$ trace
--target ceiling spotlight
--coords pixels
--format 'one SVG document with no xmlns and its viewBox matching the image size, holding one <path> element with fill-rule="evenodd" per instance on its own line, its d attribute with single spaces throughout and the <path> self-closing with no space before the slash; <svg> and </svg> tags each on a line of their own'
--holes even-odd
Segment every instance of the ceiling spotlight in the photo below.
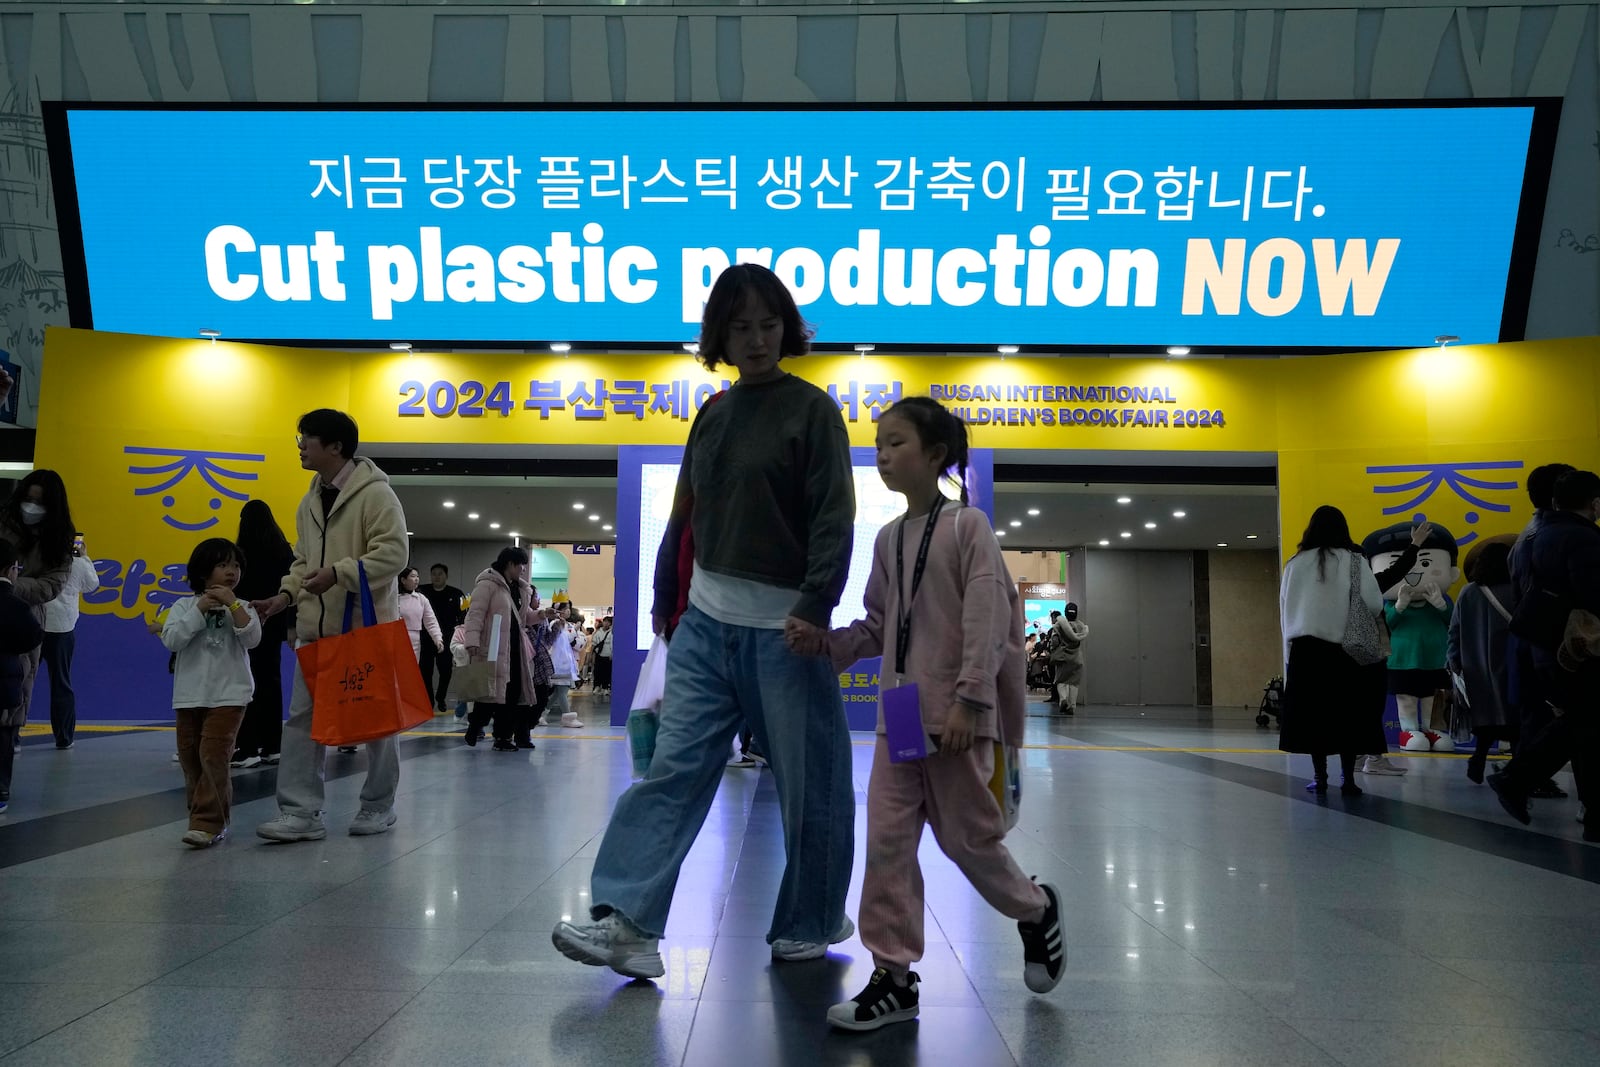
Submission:
<svg viewBox="0 0 1600 1067">
<path fill-rule="evenodd" d="M 1098 543 L 1102 547 L 1110 545 L 1110 541 L 1106 539 L 1101 539 Z"/>
<path fill-rule="evenodd" d="M 198 331 L 200 336 L 214 341 L 220 338 L 221 334 L 219 330 L 206 328 Z"/>
<path fill-rule="evenodd" d="M 489 522 L 489 528 L 493 530 L 497 530 L 501 528 L 501 524 L 497 522 Z"/>
<path fill-rule="evenodd" d="M 995 532 L 997 537 L 1006 537 L 1007 531 L 1003 530 L 999 530 Z"/>
<path fill-rule="evenodd" d="M 698 354 L 700 346 L 697 342 L 687 342 L 682 345 L 683 350 L 692 355 Z"/>
<path fill-rule="evenodd" d="M 1157 524 L 1154 522 L 1148 522 L 1144 524 L 1144 528 L 1152 530 L 1157 528 Z"/>
<path fill-rule="evenodd" d="M 602 530 L 608 532 L 613 531 L 613 525 L 609 524 L 602 525 Z"/>
<path fill-rule="evenodd" d="M 552 343 L 549 347 L 552 352 L 563 354 L 569 353 L 572 347 L 570 343 Z"/>
<path fill-rule="evenodd" d="M 1125 496 L 1119 496 L 1115 501 L 1120 505 L 1124 505 L 1131 504 L 1131 497 Z"/>
<path fill-rule="evenodd" d="M 1013 519 L 1015 520 L 1010 520 L 1009 525 L 1013 528 L 1019 528 L 1022 524 L 1021 520 L 1017 520 Z"/>
<path fill-rule="evenodd" d="M 1172 512 L 1172 517 L 1174 518 L 1181 519 L 1186 517 L 1186 512 L 1182 510 L 1177 510 Z"/>
<path fill-rule="evenodd" d="M 1441 334 L 1435 337 L 1434 342 L 1442 348 L 1447 346 L 1452 343 L 1459 343 L 1461 339 L 1456 335 Z"/>
<path fill-rule="evenodd" d="M 442 506 L 447 509 L 451 509 L 456 506 L 455 502 L 450 500 L 446 500 L 442 502 Z"/>
<path fill-rule="evenodd" d="M 408 530 L 406 533 L 408 537 L 413 536 L 415 536 L 413 531 Z"/>
<path fill-rule="evenodd" d="M 1122 531 L 1119 536 L 1124 539 L 1130 538 L 1133 536 L 1131 531 Z"/>
<path fill-rule="evenodd" d="M 1246 535 L 1246 539 L 1257 539 L 1257 535 L 1251 534 L 1250 535 Z"/>
<path fill-rule="evenodd" d="M 875 345 L 871 344 L 856 344 L 853 349 L 859 353 L 863 354 L 871 352 L 875 350 Z"/>
<path fill-rule="evenodd" d="M 1019 346 L 1015 345 L 999 345 L 998 352 L 1002 355 L 1012 355 L 1019 353 Z"/>
<path fill-rule="evenodd" d="M 408 342 L 390 342 L 389 347 L 392 351 L 403 352 L 411 352 L 414 346 Z"/>
<path fill-rule="evenodd" d="M 479 513 L 475 512 L 469 512 L 466 517 L 470 520 L 478 520 L 480 517 Z"/>
<path fill-rule="evenodd" d="M 1228 544 L 1224 542 L 1217 543 L 1217 547 L 1222 548 L 1228 547 Z"/>
<path fill-rule="evenodd" d="M 516 531 L 512 531 L 507 535 L 515 538 L 519 538 L 523 535 Z"/>
<path fill-rule="evenodd" d="M 1040 515 L 1040 510 L 1037 508 L 1031 508 L 1027 510 L 1027 514 L 1031 517 L 1036 517 Z"/>
<path fill-rule="evenodd" d="M 1189 355 L 1192 350 L 1186 346 L 1171 346 L 1166 349 L 1167 355 L 1173 357 L 1181 357 Z"/>
<path fill-rule="evenodd" d="M 592 514 L 588 516 L 588 521 L 594 522 L 598 522 L 601 517 L 597 514 Z"/>
<path fill-rule="evenodd" d="M 585 505 L 581 502 L 575 502 L 572 506 L 573 510 L 580 511 L 584 509 Z"/>
</svg>

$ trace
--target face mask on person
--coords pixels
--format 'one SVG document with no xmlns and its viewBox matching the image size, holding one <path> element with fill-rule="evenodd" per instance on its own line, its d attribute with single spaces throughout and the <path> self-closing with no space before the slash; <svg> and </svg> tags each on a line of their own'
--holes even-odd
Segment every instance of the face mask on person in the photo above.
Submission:
<svg viewBox="0 0 1600 1067">
<path fill-rule="evenodd" d="M 30 502 L 23 502 L 20 506 L 21 513 L 24 523 L 30 526 L 37 525 L 46 517 L 47 509 L 40 505 Z"/>
</svg>

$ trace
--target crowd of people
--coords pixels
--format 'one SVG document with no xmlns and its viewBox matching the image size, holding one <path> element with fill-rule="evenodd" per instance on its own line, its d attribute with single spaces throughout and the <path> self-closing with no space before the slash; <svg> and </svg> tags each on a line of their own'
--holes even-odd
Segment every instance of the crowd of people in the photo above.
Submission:
<svg viewBox="0 0 1600 1067">
<path fill-rule="evenodd" d="M 1480 539 L 1466 555 L 1463 571 L 1468 581 L 1453 607 L 1448 631 L 1447 684 L 1475 741 L 1465 772 L 1474 783 L 1487 783 L 1507 813 L 1523 824 L 1532 823 L 1531 800 L 1566 798 L 1551 776 L 1570 763 L 1578 794 L 1577 816 L 1586 842 L 1600 842 L 1600 819 L 1587 818 L 1600 768 L 1600 530 L 1600 475 L 1559 463 L 1537 467 L 1526 479 L 1534 514 L 1521 535 Z M 1328 792 L 1328 757 L 1339 756 L 1344 796 L 1362 795 L 1353 773 L 1362 757 L 1368 773 L 1405 773 L 1387 762 L 1384 720 L 1387 693 L 1397 691 L 1382 593 L 1406 579 L 1433 530 L 1419 522 L 1405 551 L 1380 574 L 1373 574 L 1339 509 L 1325 505 L 1315 510 L 1279 585 L 1288 668 L 1280 726 L 1280 749 L 1311 756 L 1313 775 L 1308 791 Z M 1501 743 L 1511 746 L 1512 759 L 1489 774 L 1488 757 Z"/>
<path fill-rule="evenodd" d="M 1014 750 L 1022 735 L 1030 650 L 1038 648 L 1057 710 L 1074 713 L 1088 632 L 1075 603 L 1053 613 L 1047 634 L 1025 639 L 1022 608 L 987 516 L 967 504 L 968 433 L 963 421 L 929 397 L 898 399 L 876 423 L 877 471 L 907 507 L 877 535 L 861 620 L 830 628 L 851 564 L 855 504 L 848 435 L 836 402 L 780 365 L 807 350 L 810 333 L 787 289 L 768 269 L 742 264 L 721 274 L 706 302 L 699 357 L 709 370 L 728 363 L 739 377 L 694 418 L 654 576 L 653 629 L 668 642 L 659 734 L 646 774 L 620 797 L 593 864 L 589 916 L 556 925 L 551 941 L 568 958 L 642 980 L 665 974 L 660 948 L 681 867 L 709 812 L 732 742 L 772 767 L 787 857 L 767 936 L 775 962 L 815 960 L 857 932 L 845 902 L 855 858 L 854 761 L 836 671 L 863 658 L 883 657 L 879 719 L 867 800 L 865 878 L 857 920 L 875 968 L 864 990 L 826 1012 L 836 1028 L 866 1031 L 917 1017 L 925 903 L 917 852 L 924 827 L 990 905 L 1017 923 L 1024 984 L 1042 994 L 1060 983 L 1067 961 L 1060 892 L 1027 876 L 1007 848 Z M 534 727 L 582 728 L 570 695 L 584 684 L 609 692 L 615 635 L 610 617 L 589 626 L 564 595 L 543 606 L 522 547 L 504 547 L 465 592 L 435 563 L 426 586 L 410 561 L 405 516 L 385 473 L 359 450 L 359 430 L 347 413 L 321 408 L 300 418 L 296 445 L 311 482 L 287 534 L 259 500 L 242 509 L 237 540 L 210 537 L 195 547 L 185 570 L 190 590 L 152 624 L 170 654 L 178 752 L 190 811 L 184 843 L 206 849 L 227 838 L 231 816 L 230 768 L 277 764 L 277 815 L 255 828 L 261 839 L 287 843 L 324 839 L 323 747 L 312 735 L 313 694 L 297 658 L 285 716 L 279 676 L 283 643 L 301 647 L 346 631 L 351 597 L 367 587 L 377 621 L 402 620 L 432 711 L 463 718 L 466 746 L 492 735 L 495 751 L 531 750 Z M 1554 464 L 1529 477 L 1535 517 L 1518 539 L 1487 539 L 1471 553 L 1448 652 L 1479 741 L 1466 773 L 1481 783 L 1494 744 L 1512 742 L 1516 758 L 1487 781 L 1512 817 L 1530 822 L 1529 804 L 1569 760 L 1585 802 L 1600 764 L 1600 476 Z M 1386 634 L 1382 591 L 1405 577 L 1433 531 L 1423 521 L 1385 573 L 1374 575 L 1336 507 L 1314 512 L 1280 584 L 1288 673 L 1280 747 L 1312 757 L 1312 793 L 1329 791 L 1329 756 L 1339 756 L 1343 794 L 1357 797 L 1356 765 L 1385 774 Z M 51 674 L 52 726 L 58 748 L 73 745 L 72 626 L 77 597 L 95 582 L 59 476 L 42 469 L 26 477 L 0 512 L 0 808 L 8 800 L 15 749 L 41 659 Z M 367 741 L 367 769 L 350 835 L 381 835 L 393 827 L 400 764 L 394 735 Z"/>
</svg>

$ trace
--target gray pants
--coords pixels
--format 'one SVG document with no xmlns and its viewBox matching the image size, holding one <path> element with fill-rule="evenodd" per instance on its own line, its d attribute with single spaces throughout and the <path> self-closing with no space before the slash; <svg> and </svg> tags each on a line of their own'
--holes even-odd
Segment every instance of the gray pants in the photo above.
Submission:
<svg viewBox="0 0 1600 1067">
<path fill-rule="evenodd" d="M 312 700 L 298 662 L 295 668 L 288 718 L 283 727 L 281 757 L 277 775 L 277 800 L 284 814 L 318 817 L 323 810 L 325 747 L 311 739 Z M 361 794 L 361 808 L 385 812 L 392 809 L 399 778 L 399 762 L 395 737 L 389 737 L 366 743 L 368 770 Z"/>
</svg>

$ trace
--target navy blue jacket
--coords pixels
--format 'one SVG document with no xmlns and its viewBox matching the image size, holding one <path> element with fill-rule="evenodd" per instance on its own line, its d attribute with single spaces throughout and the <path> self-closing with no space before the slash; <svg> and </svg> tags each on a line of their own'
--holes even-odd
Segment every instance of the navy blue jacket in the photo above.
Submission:
<svg viewBox="0 0 1600 1067">
<path fill-rule="evenodd" d="M 1585 610 L 1600 616 L 1600 526 L 1573 512 L 1551 511 L 1542 514 L 1542 522 L 1531 538 L 1527 558 L 1530 565 L 1525 587 L 1536 586 L 1564 596 L 1571 608 Z M 1600 665 L 1593 664 L 1576 674 L 1560 669 L 1554 650 L 1534 648 L 1534 661 L 1543 676 L 1557 686 L 1559 692 L 1552 691 L 1552 700 L 1593 704 L 1600 699 Z"/>
<path fill-rule="evenodd" d="M 0 711 L 9 711 L 23 704 L 23 684 L 27 672 L 22 656 L 40 646 L 43 639 L 43 629 L 32 608 L 17 598 L 9 581 L 0 581 Z"/>
</svg>

